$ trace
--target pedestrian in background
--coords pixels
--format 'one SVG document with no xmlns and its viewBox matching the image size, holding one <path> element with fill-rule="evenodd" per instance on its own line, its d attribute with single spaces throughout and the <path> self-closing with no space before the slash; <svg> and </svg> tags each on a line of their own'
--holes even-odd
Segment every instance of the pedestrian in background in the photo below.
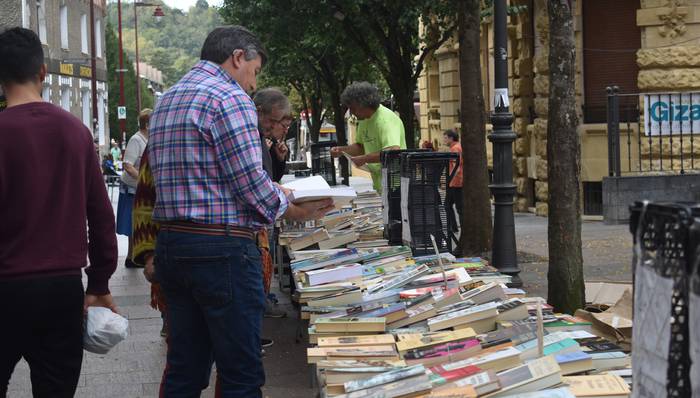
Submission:
<svg viewBox="0 0 700 398">
<path fill-rule="evenodd" d="M 450 166 L 449 173 L 452 174 L 456 166 L 457 169 L 447 189 L 446 202 L 448 222 L 451 230 L 455 233 L 458 229 L 458 224 L 455 217 L 455 206 L 459 219 L 459 223 L 464 222 L 462 217 L 463 213 L 463 202 L 462 193 L 463 179 L 462 156 L 462 148 L 459 140 L 459 136 L 455 131 L 450 129 L 443 132 L 443 143 L 448 146 L 450 152 L 459 154 L 459 164 L 455 161 L 450 161 Z"/>
<path fill-rule="evenodd" d="M 7 107 L 0 115 L 0 271 L 0 312 L 2 319 L 0 330 L 0 397 L 6 396 L 10 378 L 17 363 L 23 358 L 30 364 L 33 397 L 73 398 L 79 378 L 82 364 L 84 314 L 88 306 L 101 306 L 116 310 L 108 286 L 109 280 L 115 269 L 118 256 L 113 213 L 101 172 L 91 133 L 80 120 L 59 107 L 41 99 L 42 83 L 47 73 L 41 41 L 33 31 L 22 28 L 13 28 L 0 33 L 0 84 L 7 99 Z M 87 288 L 83 289 L 81 268 L 86 267 L 88 258 L 90 266 L 86 268 Z"/>
<path fill-rule="evenodd" d="M 112 160 L 115 162 L 121 160 L 121 156 L 122 154 L 121 149 L 120 149 L 118 144 L 115 139 L 111 139 L 111 147 L 110 152 L 112 156 Z"/>
<path fill-rule="evenodd" d="M 132 212 L 135 194 L 138 181 L 139 169 L 141 158 L 147 146 L 149 133 L 149 123 L 152 110 L 147 108 L 141 111 L 138 118 L 139 130 L 129 139 L 126 150 L 124 154 L 123 167 L 123 172 L 121 177 L 120 192 L 117 211 L 117 215 L 116 230 L 118 234 L 128 236 L 128 251 L 124 266 L 128 268 L 139 267 L 132 260 L 133 241 L 132 236 Z"/>
<path fill-rule="evenodd" d="M 264 375 L 261 356 L 260 333 L 264 306 L 261 255 L 255 241 L 257 231 L 272 223 L 279 217 L 300 221 L 320 218 L 333 208 L 331 199 L 296 205 L 288 202 L 285 192 L 271 181 L 263 169 L 261 143 L 255 106 L 248 94 L 256 90 L 256 77 L 266 60 L 266 53 L 258 38 L 241 26 L 216 28 L 209 34 L 202 48 L 201 60 L 160 98 L 151 120 L 148 156 L 157 195 L 152 219 L 160 223 L 155 258 L 156 277 L 166 294 L 169 347 L 163 389 L 163 397 L 199 396 L 209 378 L 213 357 L 220 378 L 222 397 L 260 398 Z"/>
</svg>

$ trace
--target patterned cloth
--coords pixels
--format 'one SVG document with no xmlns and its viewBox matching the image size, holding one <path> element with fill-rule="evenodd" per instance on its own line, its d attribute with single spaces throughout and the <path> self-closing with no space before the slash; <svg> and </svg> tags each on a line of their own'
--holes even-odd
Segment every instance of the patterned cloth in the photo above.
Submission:
<svg viewBox="0 0 700 398">
<path fill-rule="evenodd" d="M 217 64 L 207 61 L 200 61 L 176 84 L 161 97 L 150 121 L 149 156 L 156 187 L 156 201 L 153 218 L 159 221 L 185 220 L 207 224 L 226 224 L 258 230 L 272 223 L 287 210 L 288 202 L 282 191 L 274 185 L 262 168 L 262 156 L 255 105 L 241 87 Z"/>
</svg>

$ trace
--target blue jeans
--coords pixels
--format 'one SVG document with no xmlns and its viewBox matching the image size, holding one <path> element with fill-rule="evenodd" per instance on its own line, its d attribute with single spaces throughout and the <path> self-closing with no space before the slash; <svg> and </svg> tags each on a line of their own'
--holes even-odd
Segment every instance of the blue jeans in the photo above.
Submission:
<svg viewBox="0 0 700 398">
<path fill-rule="evenodd" d="M 261 388 L 265 380 L 262 362 L 260 335 L 264 306 L 264 298 L 260 252 L 253 240 L 228 236 L 215 236 L 165 231 L 158 234 L 156 250 L 156 272 L 166 297 L 169 328 L 169 345 L 164 383 L 164 397 L 199 397 L 201 392 L 208 384 L 212 362 L 216 363 L 218 375 L 221 381 L 221 396 L 225 398 L 244 398 L 262 397 Z"/>
</svg>

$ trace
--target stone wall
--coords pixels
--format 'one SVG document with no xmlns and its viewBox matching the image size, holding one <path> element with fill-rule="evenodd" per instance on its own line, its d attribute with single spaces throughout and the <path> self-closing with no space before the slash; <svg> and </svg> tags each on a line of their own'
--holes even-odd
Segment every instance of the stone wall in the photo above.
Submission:
<svg viewBox="0 0 700 398">
<path fill-rule="evenodd" d="M 629 222 L 629 206 L 636 201 L 646 200 L 655 201 L 681 201 L 700 202 L 700 174 L 689 174 L 685 175 L 657 175 L 614 177 L 603 177 L 603 198 L 604 220 L 605 224 L 620 224 Z"/>
</svg>

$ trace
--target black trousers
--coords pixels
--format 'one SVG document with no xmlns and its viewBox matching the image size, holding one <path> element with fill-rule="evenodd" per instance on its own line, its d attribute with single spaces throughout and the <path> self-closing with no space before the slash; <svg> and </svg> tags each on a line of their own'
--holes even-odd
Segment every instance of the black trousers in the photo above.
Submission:
<svg viewBox="0 0 700 398">
<path fill-rule="evenodd" d="M 84 296 L 81 276 L 60 276 L 0 281 L 0 314 L 3 320 L 0 330 L 0 397 L 6 398 L 9 380 L 16 365 L 22 357 L 29 363 L 33 397 L 38 398 L 61 398 L 74 396 L 80 374 L 83 352 L 83 304 Z"/>
<path fill-rule="evenodd" d="M 457 231 L 458 227 L 458 224 L 455 217 L 455 213 L 454 206 L 459 216 L 460 222 L 463 222 L 462 216 L 463 212 L 463 208 L 462 187 L 448 187 L 447 191 L 446 200 L 446 210 L 448 221 L 448 225 L 452 232 Z"/>
</svg>

